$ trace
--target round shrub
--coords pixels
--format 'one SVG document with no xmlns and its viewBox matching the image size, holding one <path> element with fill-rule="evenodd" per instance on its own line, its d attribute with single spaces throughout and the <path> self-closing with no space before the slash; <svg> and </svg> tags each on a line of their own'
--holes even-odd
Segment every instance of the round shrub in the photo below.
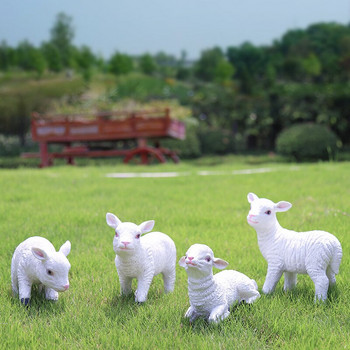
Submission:
<svg viewBox="0 0 350 350">
<path fill-rule="evenodd" d="M 332 159 L 337 151 L 339 142 L 336 135 L 329 129 L 325 126 L 311 123 L 305 123 L 303 124 L 297 124 L 290 127 L 281 132 L 276 141 L 276 151 L 280 154 L 289 157 L 291 157 L 298 161 L 309 160 L 323 160 Z"/>
</svg>

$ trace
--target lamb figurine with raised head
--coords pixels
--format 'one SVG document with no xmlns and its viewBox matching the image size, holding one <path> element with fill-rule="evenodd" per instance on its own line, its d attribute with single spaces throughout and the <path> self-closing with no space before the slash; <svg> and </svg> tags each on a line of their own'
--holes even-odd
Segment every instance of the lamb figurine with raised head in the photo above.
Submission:
<svg viewBox="0 0 350 350">
<path fill-rule="evenodd" d="M 152 220 L 143 222 L 139 225 L 129 222 L 122 222 L 113 214 L 107 212 L 106 217 L 107 224 L 115 230 L 115 234 L 113 242 L 113 248 L 116 254 L 115 263 L 119 278 L 121 291 L 122 295 L 129 295 L 132 291 L 132 281 L 135 277 L 138 283 L 135 295 L 135 302 L 142 303 L 146 301 L 149 289 L 154 276 L 161 273 L 163 277 L 164 285 L 164 289 L 166 293 L 174 290 L 175 278 L 176 254 L 176 248 L 172 239 L 164 233 L 158 232 L 152 232 L 142 237 L 142 234 L 146 233 L 152 230 L 155 222 Z"/>
<path fill-rule="evenodd" d="M 65 292 L 69 287 L 69 283 L 68 274 L 71 266 L 67 258 L 71 248 L 71 244 L 68 240 L 61 246 L 58 253 L 50 241 L 42 237 L 35 236 L 27 239 L 18 245 L 13 255 L 11 266 L 11 273 L 12 289 L 14 294 L 19 296 L 21 303 L 25 305 L 29 305 L 31 294 L 31 288 L 33 284 L 38 284 L 45 289 L 45 296 L 47 300 L 58 300 L 58 292 Z"/>
<path fill-rule="evenodd" d="M 288 210 L 292 207 L 291 203 L 284 201 L 276 203 L 264 198 L 260 198 L 253 193 L 249 193 L 247 197 L 251 207 L 247 218 L 248 224 L 256 230 L 259 248 L 268 265 L 266 279 L 262 291 L 266 294 L 273 292 L 283 273 L 284 273 L 284 291 L 292 289 L 297 284 L 297 273 L 308 274 L 312 280 L 315 286 L 315 300 L 326 300 L 329 284 L 335 284 L 336 280 L 335 275 L 339 272 L 339 268 L 342 256 L 342 251 L 341 244 L 335 236 L 325 231 L 317 231 L 297 232 L 282 228 L 276 217 L 276 212 L 283 212 Z"/>
<path fill-rule="evenodd" d="M 190 306 L 184 316 L 192 322 L 199 317 L 204 317 L 211 323 L 218 323 L 228 317 L 230 313 L 230 307 L 236 302 L 244 301 L 250 304 L 260 297 L 256 282 L 240 272 L 232 270 L 223 271 L 213 275 L 213 267 L 220 269 L 224 269 L 229 263 L 214 256 L 213 251 L 207 246 L 203 244 L 194 244 L 188 250 L 185 256 L 180 259 L 179 265 L 185 268 L 188 276 L 188 290 Z"/>
</svg>

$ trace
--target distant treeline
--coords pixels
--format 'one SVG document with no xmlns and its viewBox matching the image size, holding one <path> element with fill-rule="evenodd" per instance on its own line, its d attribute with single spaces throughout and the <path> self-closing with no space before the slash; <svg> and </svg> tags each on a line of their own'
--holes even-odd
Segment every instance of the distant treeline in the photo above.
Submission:
<svg viewBox="0 0 350 350">
<path fill-rule="evenodd" d="M 22 71 L 34 71 L 39 79 L 46 72 L 72 72 L 81 73 L 86 82 L 96 73 L 111 73 L 121 77 L 136 72 L 153 79 L 172 80 L 171 91 L 175 91 L 174 87 L 178 84 L 188 92 L 184 95 L 165 96 L 178 99 L 182 104 L 189 106 L 200 124 L 215 130 L 224 129 L 249 147 L 273 149 L 277 135 L 285 128 L 300 122 L 311 122 L 325 125 L 333 130 L 343 143 L 349 143 L 350 127 L 350 26 L 334 23 L 326 23 L 314 24 L 305 29 L 296 29 L 286 32 L 281 38 L 266 46 L 256 46 L 247 42 L 237 47 L 232 46 L 225 49 L 215 47 L 203 51 L 197 60 L 189 62 L 185 51 L 178 57 L 164 53 L 152 54 L 147 53 L 135 57 L 121 52 L 116 52 L 107 59 L 93 53 L 89 46 L 78 47 L 73 44 L 74 32 L 71 18 L 63 13 L 59 13 L 52 28 L 50 40 L 37 47 L 25 40 L 16 47 L 9 47 L 4 40 L 0 45 L 0 72 Z M 154 98 L 150 87 L 148 99 Z M 135 98 L 132 88 L 129 96 Z"/>
</svg>

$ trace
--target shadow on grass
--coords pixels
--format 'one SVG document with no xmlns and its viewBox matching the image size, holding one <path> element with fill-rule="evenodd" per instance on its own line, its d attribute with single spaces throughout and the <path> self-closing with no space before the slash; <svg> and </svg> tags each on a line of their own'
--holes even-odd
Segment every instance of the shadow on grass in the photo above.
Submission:
<svg viewBox="0 0 350 350">
<path fill-rule="evenodd" d="M 65 299 L 59 296 L 59 298 L 57 301 L 47 300 L 43 291 L 40 291 L 37 286 L 33 286 L 31 294 L 30 302 L 26 307 L 21 303 L 18 296 L 14 296 L 12 292 L 13 291 L 9 291 L 8 295 L 10 302 L 13 307 L 17 307 L 25 311 L 29 317 L 35 318 L 39 316 L 47 315 L 49 317 L 52 315 L 57 315 L 66 312 L 66 303 Z"/>
<path fill-rule="evenodd" d="M 160 303 L 162 298 L 166 297 L 164 292 L 162 288 L 157 288 L 151 285 L 146 302 L 140 303 L 135 302 L 135 291 L 128 295 L 121 295 L 119 291 L 115 293 L 107 302 L 105 305 L 104 310 L 105 315 L 112 320 L 116 320 L 120 318 L 126 321 L 136 316 L 142 309 L 147 308 L 153 308 L 155 305 Z"/>
</svg>

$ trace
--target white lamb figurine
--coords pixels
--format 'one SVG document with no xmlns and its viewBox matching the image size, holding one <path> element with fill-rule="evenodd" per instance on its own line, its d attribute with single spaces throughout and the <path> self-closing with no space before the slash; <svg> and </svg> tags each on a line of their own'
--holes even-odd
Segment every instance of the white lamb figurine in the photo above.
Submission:
<svg viewBox="0 0 350 350">
<path fill-rule="evenodd" d="M 49 300 L 58 300 L 58 292 L 65 292 L 69 287 L 68 275 L 71 265 L 66 257 L 69 253 L 71 249 L 71 243 L 66 240 L 57 253 L 51 242 L 42 237 L 35 236 L 27 239 L 18 245 L 13 255 L 11 266 L 11 271 L 12 289 L 14 294 L 18 295 L 22 304 L 28 305 L 31 297 L 31 288 L 33 284 L 38 284 L 45 289 L 45 297 Z"/>
<path fill-rule="evenodd" d="M 250 304 L 260 297 L 256 282 L 240 272 L 232 270 L 223 271 L 213 275 L 213 266 L 219 269 L 224 269 L 229 263 L 214 256 L 213 252 L 208 246 L 201 244 L 194 244 L 188 250 L 185 256 L 180 259 L 179 265 L 185 268 L 188 275 L 188 290 L 190 306 L 184 316 L 190 319 L 190 323 L 199 317 L 205 317 L 211 323 L 217 323 L 229 316 L 230 308 L 234 303 L 244 301 Z"/>
<path fill-rule="evenodd" d="M 174 290 L 175 278 L 176 254 L 176 248 L 172 239 L 163 233 L 159 232 L 152 232 L 143 237 L 141 235 L 152 230 L 155 222 L 152 220 L 144 222 L 139 225 L 128 222 L 122 222 L 113 214 L 107 212 L 106 217 L 107 224 L 111 227 L 115 229 L 115 236 L 113 242 L 113 248 L 116 254 L 115 262 L 120 281 L 121 293 L 128 296 L 132 291 L 132 281 L 135 277 L 138 283 L 135 295 L 135 301 L 141 303 L 146 301 L 149 288 L 154 276 L 161 273 L 163 277 L 165 293 L 170 292 Z"/>
<path fill-rule="evenodd" d="M 276 203 L 264 198 L 259 198 L 253 193 L 249 193 L 247 197 L 250 204 L 251 208 L 247 217 L 248 224 L 256 230 L 258 239 L 259 248 L 268 265 L 266 279 L 262 291 L 266 294 L 273 292 L 283 273 L 284 273 L 284 291 L 289 290 L 295 286 L 297 282 L 297 273 L 308 274 L 315 285 L 315 300 L 326 300 L 329 283 L 334 285 L 336 281 L 335 274 L 339 273 L 339 267 L 342 256 L 342 249 L 340 243 L 336 237 L 328 232 L 322 231 L 295 232 L 281 227 L 276 217 L 276 212 L 283 212 L 288 210 L 292 207 L 291 203 L 284 201 Z"/>
</svg>

